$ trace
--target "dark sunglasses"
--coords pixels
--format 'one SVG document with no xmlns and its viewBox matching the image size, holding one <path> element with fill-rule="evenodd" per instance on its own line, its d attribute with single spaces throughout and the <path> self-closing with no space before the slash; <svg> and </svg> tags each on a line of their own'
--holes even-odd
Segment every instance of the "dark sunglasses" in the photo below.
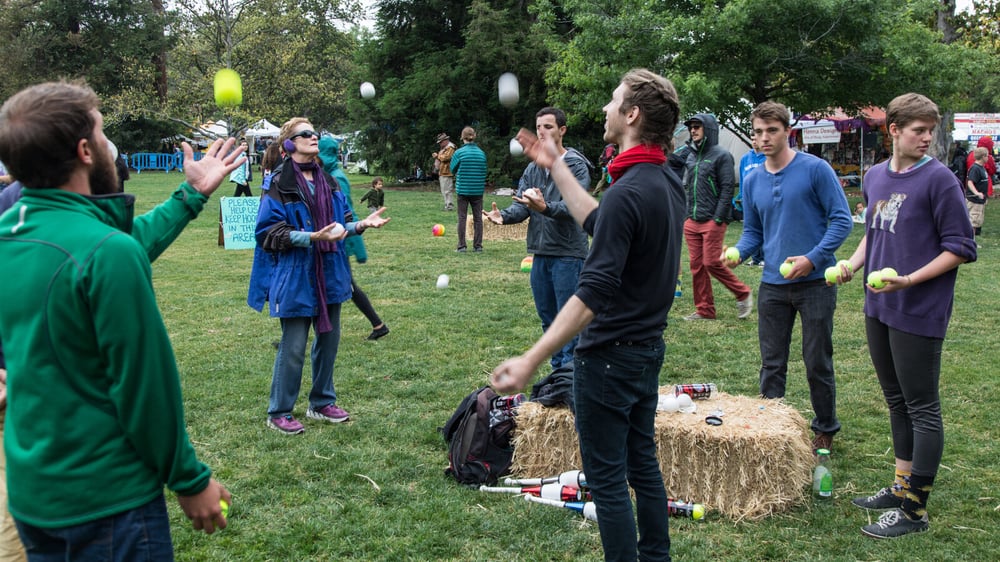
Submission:
<svg viewBox="0 0 1000 562">
<path fill-rule="evenodd" d="M 290 141 L 300 137 L 306 139 L 316 137 L 314 138 L 319 138 L 319 134 L 317 132 L 310 130 L 304 130 L 289 137 Z"/>
</svg>

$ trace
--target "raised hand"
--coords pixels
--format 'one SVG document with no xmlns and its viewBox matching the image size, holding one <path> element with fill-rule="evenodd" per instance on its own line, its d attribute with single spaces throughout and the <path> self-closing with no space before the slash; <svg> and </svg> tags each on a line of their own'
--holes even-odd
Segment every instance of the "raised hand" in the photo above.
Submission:
<svg viewBox="0 0 1000 562">
<path fill-rule="evenodd" d="M 236 142 L 235 138 L 229 138 L 224 141 L 217 138 L 210 146 L 201 160 L 195 161 L 192 148 L 187 142 L 181 142 L 184 155 L 184 170 L 186 181 L 199 192 L 206 196 L 210 196 L 230 173 L 245 162 L 246 157 L 241 155 L 245 149 L 241 146 L 235 150 L 231 150 Z"/>
</svg>

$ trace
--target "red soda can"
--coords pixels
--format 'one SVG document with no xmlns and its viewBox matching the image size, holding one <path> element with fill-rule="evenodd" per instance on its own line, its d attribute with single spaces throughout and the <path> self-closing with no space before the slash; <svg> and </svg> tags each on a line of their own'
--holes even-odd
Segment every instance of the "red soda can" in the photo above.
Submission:
<svg viewBox="0 0 1000 562">
<path fill-rule="evenodd" d="M 707 399 L 717 392 L 717 386 L 713 383 L 700 383 L 698 384 L 681 384 L 675 385 L 674 391 L 676 395 L 687 394 L 693 399 Z"/>
<path fill-rule="evenodd" d="M 507 396 L 498 396 L 494 398 L 491 404 L 491 409 L 495 410 L 499 410 L 506 413 L 510 413 L 522 403 L 525 401 L 526 397 L 524 393 L 519 393 L 519 394 Z"/>
</svg>

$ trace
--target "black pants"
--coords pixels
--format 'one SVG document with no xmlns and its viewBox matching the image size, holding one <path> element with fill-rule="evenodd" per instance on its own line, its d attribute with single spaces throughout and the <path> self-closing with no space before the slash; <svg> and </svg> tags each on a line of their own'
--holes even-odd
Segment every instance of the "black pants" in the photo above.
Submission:
<svg viewBox="0 0 1000 562">
<path fill-rule="evenodd" d="M 866 330 L 870 355 L 889 410 L 894 452 L 895 457 L 905 461 L 912 461 L 912 474 L 932 477 L 936 476 L 943 452 L 944 437 L 939 390 L 940 365 L 943 340 L 911 334 L 891 328 L 872 317 L 866 317 Z"/>
<path fill-rule="evenodd" d="M 250 188 L 248 184 L 236 184 L 236 188 L 234 193 L 234 197 L 239 197 L 244 195 L 249 197 L 253 195 Z"/>
</svg>

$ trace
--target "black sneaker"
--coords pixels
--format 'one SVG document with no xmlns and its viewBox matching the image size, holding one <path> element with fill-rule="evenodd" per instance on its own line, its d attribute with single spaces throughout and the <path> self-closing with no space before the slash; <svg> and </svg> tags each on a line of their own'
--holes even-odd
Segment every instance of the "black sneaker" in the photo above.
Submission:
<svg viewBox="0 0 1000 562">
<path fill-rule="evenodd" d="M 912 520 L 907 517 L 901 509 L 895 509 L 882 514 L 876 523 L 864 526 L 860 529 L 864 534 L 876 538 L 895 538 L 903 536 L 907 534 L 927 531 L 929 528 L 929 521 L 926 513 L 920 520 Z"/>
<path fill-rule="evenodd" d="M 883 510 L 900 508 L 904 499 L 897 496 L 892 492 L 892 487 L 887 487 L 880 490 L 873 495 L 866 497 L 861 497 L 851 500 L 854 505 L 867 510 Z"/>
<path fill-rule="evenodd" d="M 384 336 L 389 334 L 389 329 L 386 324 L 383 324 L 382 327 L 374 329 L 372 331 L 366 339 L 373 341 L 378 339 Z"/>
</svg>

